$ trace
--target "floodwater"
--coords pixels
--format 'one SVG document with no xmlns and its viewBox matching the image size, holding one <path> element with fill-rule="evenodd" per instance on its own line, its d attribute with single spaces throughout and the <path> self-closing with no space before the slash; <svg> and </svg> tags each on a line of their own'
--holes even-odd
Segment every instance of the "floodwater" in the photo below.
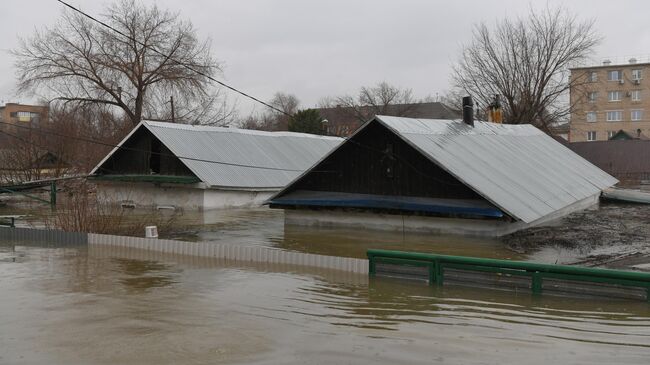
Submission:
<svg viewBox="0 0 650 365">
<path fill-rule="evenodd" d="M 468 237 L 449 235 L 435 235 L 407 232 L 362 231 L 344 228 L 320 228 L 290 225 L 284 225 L 284 211 L 259 207 L 258 209 L 248 209 L 217 210 L 205 212 L 186 212 L 176 220 L 177 225 L 187 228 L 171 234 L 170 239 L 209 241 L 260 245 L 307 253 L 362 258 L 366 258 L 366 251 L 371 248 L 427 252 L 443 254 L 500 258 L 520 259 L 526 257 L 508 249 L 499 239 Z"/>
<path fill-rule="evenodd" d="M 273 267 L 96 247 L 38 247 L 0 242 L 0 364 L 340 364 L 424 364 L 439 363 L 462 364 L 566 364 L 646 364 L 650 355 L 650 305 L 644 302 L 608 301 L 553 297 L 456 287 L 431 287 L 423 284 L 291 267 Z M 367 248 L 377 248 L 549 262 L 577 260 L 599 250 L 615 251 L 623 247 L 649 248 L 645 225 L 648 206 L 605 205 L 598 210 L 574 215 L 552 226 L 520 234 L 516 245 L 508 240 L 426 235 L 403 232 L 377 232 L 285 226 L 282 210 L 252 209 L 176 213 L 175 226 L 167 238 L 262 245 L 301 252 L 364 258 Z M 605 231 L 587 237 L 615 237 L 614 244 L 571 245 L 564 242 L 540 245 L 537 250 L 519 249 L 522 240 L 535 241 L 536 237 L 564 235 L 577 240 L 594 227 Z M 607 219 L 618 217 L 620 224 Z"/>
<path fill-rule="evenodd" d="M 15 245 L 5 242 L 0 244 L 0 364 L 419 364 L 443 363 L 458 364 L 569 364 L 643 364 L 650 355 L 650 307 L 648 303 L 603 301 L 550 297 L 533 298 L 527 294 L 451 287 L 437 288 L 421 284 L 337 273 L 300 271 L 221 262 L 213 260 L 138 252 L 113 251 L 109 248 L 87 247 L 50 248 Z"/>
</svg>

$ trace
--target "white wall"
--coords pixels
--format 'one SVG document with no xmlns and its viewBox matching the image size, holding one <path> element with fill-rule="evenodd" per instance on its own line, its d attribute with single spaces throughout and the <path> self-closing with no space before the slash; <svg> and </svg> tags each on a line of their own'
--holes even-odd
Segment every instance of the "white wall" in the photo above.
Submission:
<svg viewBox="0 0 650 365">
<path fill-rule="evenodd" d="M 204 209 L 226 208 L 239 207 L 252 207 L 259 206 L 276 191 L 269 192 L 229 190 L 220 190 L 208 189 L 204 191 L 204 196 L 203 205 Z"/>
<path fill-rule="evenodd" d="M 194 185 L 187 186 L 179 185 L 129 182 L 113 182 L 99 181 L 97 185 L 97 193 L 100 200 L 105 202 L 118 204 L 127 203 L 133 203 L 138 207 L 172 206 L 189 210 L 217 209 L 221 208 L 244 207 L 259 206 L 275 192 L 255 192 L 247 191 L 206 189 L 200 186 Z"/>
</svg>

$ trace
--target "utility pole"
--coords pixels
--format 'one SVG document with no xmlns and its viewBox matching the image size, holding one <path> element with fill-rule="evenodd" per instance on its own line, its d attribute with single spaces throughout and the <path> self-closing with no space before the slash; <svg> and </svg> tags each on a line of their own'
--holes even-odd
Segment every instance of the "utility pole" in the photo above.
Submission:
<svg viewBox="0 0 650 365">
<path fill-rule="evenodd" d="M 171 112 L 171 119 L 173 123 L 175 123 L 175 119 L 174 104 L 173 96 L 170 96 Z"/>
</svg>

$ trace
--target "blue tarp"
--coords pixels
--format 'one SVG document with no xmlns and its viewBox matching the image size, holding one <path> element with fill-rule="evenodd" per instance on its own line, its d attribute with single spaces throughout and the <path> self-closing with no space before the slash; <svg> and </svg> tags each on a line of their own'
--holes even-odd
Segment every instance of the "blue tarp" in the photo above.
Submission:
<svg viewBox="0 0 650 365">
<path fill-rule="evenodd" d="M 398 210 L 408 212 L 415 212 L 456 215 L 466 215 L 497 218 L 505 216 L 502 211 L 486 201 L 479 200 L 441 199 L 401 196 L 392 196 L 365 194 L 311 191 L 299 190 L 267 202 L 268 204 L 290 206 L 356 208 Z"/>
</svg>

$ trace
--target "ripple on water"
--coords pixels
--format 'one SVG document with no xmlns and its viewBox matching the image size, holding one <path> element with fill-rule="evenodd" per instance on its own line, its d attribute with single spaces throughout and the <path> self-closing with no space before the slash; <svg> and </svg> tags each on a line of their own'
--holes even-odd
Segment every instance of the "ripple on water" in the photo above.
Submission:
<svg viewBox="0 0 650 365">
<path fill-rule="evenodd" d="M 647 303 L 627 302 L 600 302 L 592 300 L 552 297 L 534 298 L 527 294 L 451 287 L 438 288 L 416 283 L 379 279 L 368 282 L 349 280 L 343 277 L 258 270 L 254 267 L 220 266 L 208 261 L 169 262 L 130 256 L 126 253 L 94 256 L 82 248 L 61 249 L 17 246 L 3 252 L 13 252 L 24 256 L 22 263 L 0 261 L 0 291 L 11 294 L 0 302 L 0 363 L 122 363 L 145 364 L 202 363 L 378 363 L 546 363 L 550 361 L 599 364 L 644 362 L 650 352 L 650 311 Z"/>
</svg>

